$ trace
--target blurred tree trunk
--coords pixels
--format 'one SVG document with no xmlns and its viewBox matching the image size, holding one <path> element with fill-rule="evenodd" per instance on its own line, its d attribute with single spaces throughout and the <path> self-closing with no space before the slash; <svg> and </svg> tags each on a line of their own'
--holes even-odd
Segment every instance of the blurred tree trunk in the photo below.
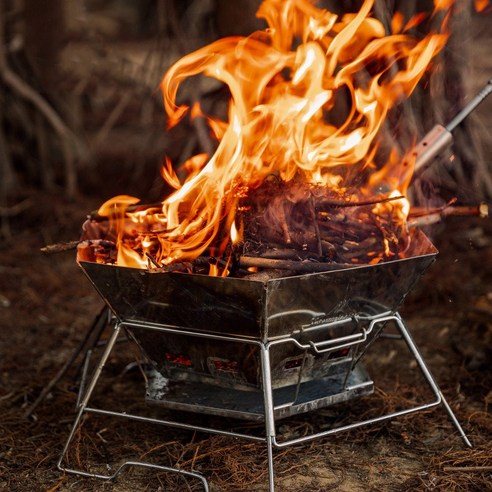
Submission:
<svg viewBox="0 0 492 492">
<path fill-rule="evenodd" d="M 64 107 L 66 103 L 60 89 L 60 56 L 66 40 L 66 16 L 65 9 L 69 4 L 55 0 L 24 0 L 23 12 L 25 51 L 30 67 L 34 73 L 33 87 L 49 105 L 51 114 L 50 123 L 57 136 L 57 159 L 64 162 L 65 191 L 68 197 L 73 197 L 77 190 L 77 172 L 74 159 L 74 151 L 73 146 L 75 141 L 67 124 L 52 107 Z M 48 144 L 54 139 L 51 130 L 40 117 L 35 119 L 37 143 L 40 163 L 41 180 L 45 189 L 50 189 L 54 188 L 53 153 L 54 146 Z"/>
<path fill-rule="evenodd" d="M 35 84 L 42 95 L 48 99 L 56 99 L 53 94 L 57 92 L 57 81 L 59 77 L 59 56 L 63 44 L 65 32 L 64 25 L 64 2 L 53 0 L 24 0 L 24 30 L 25 52 L 30 68 L 34 71 Z M 50 141 L 50 132 L 42 118 L 36 114 L 34 122 L 39 160 L 39 167 L 38 171 L 44 189 L 51 191 L 55 188 L 55 175 L 51 161 L 52 157 Z"/>
<path fill-rule="evenodd" d="M 65 40 L 65 15 L 64 11 L 65 3 L 58 0 L 24 0 L 25 44 L 26 54 L 35 73 L 43 88 L 49 91 L 57 88 L 57 81 L 59 77 L 59 56 Z"/>
<path fill-rule="evenodd" d="M 257 19 L 255 14 L 263 0 L 238 0 L 234 1 L 226 0 L 216 0 L 216 15 L 215 19 L 218 33 L 220 37 L 235 35 L 241 35 L 246 36 L 259 29 L 264 29 L 266 25 L 263 19 Z"/>
<path fill-rule="evenodd" d="M 5 121 L 3 107 L 3 103 L 0 107 L 0 204 L 6 203 L 6 198 L 14 192 L 17 187 L 18 183 L 14 172 L 13 165 L 4 133 L 4 127 Z M 2 2 L 0 2 L 0 74 L 4 72 L 6 66 L 5 33 L 5 23 L 4 6 Z"/>
</svg>

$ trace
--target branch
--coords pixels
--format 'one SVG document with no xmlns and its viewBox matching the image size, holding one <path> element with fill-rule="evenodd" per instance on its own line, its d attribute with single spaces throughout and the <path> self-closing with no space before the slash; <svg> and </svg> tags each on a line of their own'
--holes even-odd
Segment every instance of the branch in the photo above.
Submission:
<svg viewBox="0 0 492 492">
<path fill-rule="evenodd" d="M 439 222 L 444 218 L 450 216 L 473 216 L 483 218 L 487 218 L 489 214 L 488 204 L 484 203 L 481 203 L 476 206 L 459 206 L 453 207 L 449 206 L 436 209 L 430 209 L 414 208 L 411 212 L 407 224 L 409 228 L 418 227 L 422 227 L 434 224 Z"/>
<path fill-rule="evenodd" d="M 254 267 L 272 269 L 288 270 L 297 272 L 310 273 L 322 272 L 336 270 L 347 268 L 352 268 L 358 266 L 354 264 L 335 263 L 308 261 L 284 260 L 279 260 L 267 258 L 242 256 L 239 260 L 239 266 L 246 268 Z"/>
<path fill-rule="evenodd" d="M 0 216 L 5 217 L 10 217 L 18 215 L 32 206 L 32 201 L 28 198 L 12 206 L 0 206 Z"/>
<path fill-rule="evenodd" d="M 24 99 L 28 101 L 45 117 L 52 127 L 62 140 L 62 151 L 64 155 L 67 191 L 68 196 L 73 197 L 76 191 L 76 172 L 72 149 L 68 142 L 77 143 L 77 139 L 52 106 L 38 93 L 15 73 L 9 68 L 5 50 L 4 29 L 4 17 L 3 7 L 0 1 L 0 76 L 4 83 L 14 92 Z"/>
</svg>

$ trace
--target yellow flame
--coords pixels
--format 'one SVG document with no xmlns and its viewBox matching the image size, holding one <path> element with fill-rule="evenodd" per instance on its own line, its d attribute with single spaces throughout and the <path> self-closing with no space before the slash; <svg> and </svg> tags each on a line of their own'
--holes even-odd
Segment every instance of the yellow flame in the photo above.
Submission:
<svg viewBox="0 0 492 492">
<path fill-rule="evenodd" d="M 314 186 L 323 186 L 341 195 L 352 185 L 353 176 L 377 167 L 374 162 L 380 130 L 390 109 L 412 93 L 430 63 L 446 42 L 447 33 L 432 33 L 421 39 L 403 33 L 424 20 L 417 15 L 406 23 L 399 13 L 392 19 L 392 33 L 386 33 L 383 24 L 371 15 L 375 0 L 365 0 L 357 13 L 340 16 L 316 7 L 307 0 L 264 0 L 256 14 L 267 21 L 270 28 L 247 37 L 231 37 L 219 40 L 184 57 L 170 68 L 161 84 L 169 126 L 177 124 L 190 109 L 176 102 L 181 83 L 186 79 L 199 74 L 214 78 L 226 85 L 231 95 L 227 121 L 205 115 L 197 105 L 192 108 L 191 117 L 203 117 L 218 140 L 218 147 L 212 156 L 201 155 L 190 158 L 181 168 L 188 174 L 180 180 L 167 159 L 161 175 L 176 190 L 164 200 L 159 210 L 153 209 L 142 215 L 131 215 L 130 226 L 124 212 L 126 207 L 139 201 L 131 197 L 116 197 L 102 206 L 100 213 L 114 219 L 117 230 L 118 264 L 146 268 L 146 254 L 153 248 L 155 261 L 162 264 L 194 259 L 210 246 L 220 246 L 220 255 L 237 236 L 235 217 L 240 200 L 272 174 L 289 183 L 295 178 Z M 405 194 L 410 178 L 410 166 L 402 170 L 399 166 L 402 157 L 394 150 L 385 167 L 374 173 L 360 191 L 360 196 L 397 193 Z M 435 0 L 436 11 L 449 10 L 452 0 Z M 405 217 L 406 206 L 393 203 L 390 208 L 398 208 Z M 339 112 L 340 100 L 345 100 L 348 110 Z M 210 275 L 221 274 L 214 264 L 210 269 Z"/>
<path fill-rule="evenodd" d="M 235 244 L 238 242 L 239 238 L 239 234 L 236 227 L 234 221 L 231 226 L 230 233 L 231 241 L 234 245 Z"/>
</svg>

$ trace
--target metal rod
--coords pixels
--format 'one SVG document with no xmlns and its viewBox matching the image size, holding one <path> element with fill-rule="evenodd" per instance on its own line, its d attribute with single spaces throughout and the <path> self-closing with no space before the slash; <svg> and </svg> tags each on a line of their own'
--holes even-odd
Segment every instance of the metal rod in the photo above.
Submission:
<svg viewBox="0 0 492 492">
<path fill-rule="evenodd" d="M 222 340 L 248 344 L 260 346 L 261 345 L 261 341 L 249 338 L 226 335 L 222 335 L 197 331 L 193 331 L 183 328 L 176 328 L 173 326 L 149 322 L 133 321 L 121 321 L 122 326 L 131 328 L 131 327 L 144 329 L 148 329 L 156 331 L 161 331 L 167 333 L 172 333 L 185 336 L 190 336 L 214 340 Z"/>
<path fill-rule="evenodd" d="M 441 399 L 437 397 L 435 401 L 407 409 L 395 412 L 381 416 L 368 419 L 362 421 L 331 429 L 314 434 L 281 442 L 274 440 L 274 445 L 279 448 L 284 448 L 292 445 L 304 443 L 320 438 L 326 437 L 341 432 L 349 430 L 353 430 L 360 427 L 377 423 L 413 413 L 437 406 L 441 403 Z"/>
<path fill-rule="evenodd" d="M 98 345 L 101 339 L 102 334 L 106 328 L 110 323 L 110 319 L 111 313 L 108 307 L 104 305 L 104 307 L 96 319 L 94 323 L 94 327 L 93 332 L 92 339 L 89 344 L 89 339 L 87 342 L 86 353 L 90 350 L 94 350 Z M 74 371 L 74 379 L 76 380 L 83 369 L 83 365 L 85 364 L 85 358 L 83 358 L 81 362 L 77 365 Z"/>
<path fill-rule="evenodd" d="M 302 362 L 299 371 L 297 383 L 296 383 L 294 396 L 292 404 L 293 405 L 296 403 L 299 396 L 300 388 L 302 381 L 303 374 L 304 368 L 306 364 L 308 352 L 306 348 L 303 354 Z"/>
<path fill-rule="evenodd" d="M 412 181 L 419 177 L 432 163 L 437 156 L 444 150 L 450 146 L 453 142 L 452 131 L 492 92 L 492 77 L 486 85 L 446 126 L 437 124 L 420 140 L 413 150 L 412 155 L 415 159 L 415 163 Z"/>
<path fill-rule="evenodd" d="M 268 468 L 269 476 L 269 491 L 274 492 L 275 488 L 274 483 L 273 450 L 273 444 L 275 441 L 275 427 L 274 406 L 271 379 L 270 357 L 269 350 L 269 344 L 263 344 L 260 346 L 262 379 L 264 398 L 265 427 L 267 447 Z"/>
<path fill-rule="evenodd" d="M 412 154 L 415 158 L 415 164 L 412 179 L 416 178 L 421 174 L 433 163 L 435 158 L 452 144 L 453 140 L 452 134 L 446 128 L 438 124 L 432 128 L 414 148 Z"/>
<path fill-rule="evenodd" d="M 85 390 L 85 385 L 86 385 L 88 370 L 89 372 L 90 361 L 92 357 L 92 349 L 88 349 L 85 356 L 81 377 L 79 389 L 77 397 L 76 408 L 78 408 Z"/>
<path fill-rule="evenodd" d="M 91 407 L 86 407 L 85 412 L 93 414 L 98 414 L 108 416 L 125 418 L 131 420 L 153 424 L 165 425 L 171 427 L 182 429 L 216 434 L 231 437 L 241 438 L 248 440 L 259 442 L 265 442 L 265 438 L 248 434 L 245 434 L 232 431 L 228 431 L 191 424 L 147 417 L 142 416 L 125 412 L 120 412 Z"/>
<path fill-rule="evenodd" d="M 453 118 L 446 126 L 447 131 L 452 132 L 465 118 L 471 114 L 475 109 L 488 95 L 492 93 L 492 77 L 480 92 Z"/>
<path fill-rule="evenodd" d="M 100 475 L 61 466 L 84 413 L 91 413 L 125 418 L 138 421 L 159 424 L 184 429 L 219 434 L 261 442 L 266 442 L 268 459 L 269 491 L 274 492 L 274 474 L 273 447 L 281 448 L 309 441 L 366 425 L 384 421 L 433 407 L 442 403 L 448 415 L 468 447 L 472 446 L 426 365 L 411 336 L 398 313 L 377 315 L 360 318 L 370 322 L 366 333 L 372 332 L 376 324 L 393 321 L 414 358 L 425 379 L 428 383 L 435 397 L 433 401 L 377 417 L 282 442 L 276 442 L 275 412 L 271 375 L 270 349 L 273 346 L 285 343 L 292 343 L 299 345 L 298 341 L 290 336 L 266 342 L 223 335 L 215 335 L 178 329 L 164 325 L 129 321 L 115 323 L 114 331 L 107 344 L 104 352 L 84 395 L 75 421 L 58 463 L 58 468 L 63 471 L 93 478 L 112 479 L 128 466 L 140 466 L 178 473 L 199 479 L 202 483 L 206 492 L 208 491 L 208 482 L 201 474 L 144 462 L 128 461 L 122 464 L 112 476 Z M 259 346 L 260 353 L 265 422 L 265 437 L 261 437 L 171 421 L 150 418 L 123 412 L 117 412 L 89 407 L 88 402 L 111 352 L 116 344 L 121 327 L 137 327 L 166 332 L 218 340 L 227 340 Z M 349 346 L 352 342 L 345 340 Z"/>
<path fill-rule="evenodd" d="M 274 436 L 273 442 L 276 447 L 282 448 L 311 441 L 315 439 L 329 436 L 343 431 L 352 430 L 364 426 L 388 420 L 433 407 L 442 404 L 453 424 L 459 433 L 466 445 L 471 448 L 472 445 L 462 428 L 440 389 L 426 365 L 411 336 L 398 313 L 393 314 L 374 321 L 374 323 L 384 323 L 390 321 L 394 321 L 398 328 L 404 341 L 406 342 L 408 348 L 416 360 L 418 366 L 433 392 L 436 397 L 434 401 L 381 416 L 350 424 L 299 438 L 278 442 Z"/>
<path fill-rule="evenodd" d="M 72 440 L 79 425 L 88 402 L 100 376 L 103 368 L 109 356 L 118 337 L 121 327 L 121 323 L 115 323 L 114 330 L 105 348 L 105 350 L 89 384 L 86 392 L 80 404 L 78 413 L 76 417 L 70 433 L 57 465 L 60 470 L 66 471 L 61 465 L 67 451 Z"/>
<path fill-rule="evenodd" d="M 205 492 L 209 492 L 208 482 L 204 476 L 197 472 L 193 472 L 151 463 L 135 461 L 126 461 L 120 465 L 113 475 L 106 475 L 87 472 L 80 470 L 68 468 L 62 468 L 63 471 L 81 476 L 92 478 L 107 480 L 113 480 L 126 468 L 132 466 L 137 466 L 147 468 L 157 469 L 162 471 L 176 473 L 181 475 L 195 478 L 201 481 Z"/>
<path fill-rule="evenodd" d="M 413 340 L 403 321 L 399 315 L 395 315 L 395 321 L 406 343 L 416 360 L 425 377 L 433 389 L 440 397 L 443 405 L 450 419 L 455 427 L 458 431 L 466 445 L 470 448 L 473 447 L 451 408 L 434 379 Z"/>
</svg>

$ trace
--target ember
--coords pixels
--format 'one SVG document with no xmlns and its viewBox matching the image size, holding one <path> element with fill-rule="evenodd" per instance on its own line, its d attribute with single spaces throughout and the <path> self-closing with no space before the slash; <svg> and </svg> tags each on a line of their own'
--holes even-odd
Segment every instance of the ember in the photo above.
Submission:
<svg viewBox="0 0 492 492">
<path fill-rule="evenodd" d="M 206 115 L 211 131 L 219 142 L 213 156 L 197 155 L 182 165 L 188 176 L 181 182 L 169 161 L 163 166 L 162 177 L 177 190 L 156 207 L 135 206 L 140 200 L 127 196 L 116 196 L 102 205 L 98 215 L 109 218 L 109 227 L 99 225 L 98 239 L 113 241 L 116 254 L 101 246 L 92 254 L 98 262 L 152 269 L 175 265 L 183 271 L 190 271 L 189 263 L 198 264 L 202 255 L 215 260 L 205 262 L 208 275 L 238 275 L 237 260 L 240 256 L 260 256 L 275 251 L 280 260 L 307 259 L 325 263 L 373 264 L 403 257 L 410 241 L 406 220 L 410 205 L 406 197 L 415 159 L 394 148 L 387 152 L 382 150 L 380 134 L 389 111 L 412 93 L 430 63 L 446 42 L 446 12 L 450 2 L 436 2 L 434 15 L 441 14 L 444 18 L 440 30 L 418 39 L 407 32 L 426 19 L 423 15 L 405 21 L 400 14 L 394 16 L 389 34 L 381 22 L 370 15 L 375 0 L 365 0 L 359 12 L 341 16 L 316 8 L 307 0 L 282 1 L 265 0 L 256 14 L 267 21 L 269 28 L 246 37 L 231 37 L 219 40 L 181 59 L 168 71 L 161 84 L 170 126 L 176 125 L 188 113 L 189 107 L 175 103 L 182 80 L 200 74 L 217 79 L 228 87 L 231 96 L 227 121 Z M 196 105 L 191 111 L 191 117 L 203 114 Z"/>
</svg>

